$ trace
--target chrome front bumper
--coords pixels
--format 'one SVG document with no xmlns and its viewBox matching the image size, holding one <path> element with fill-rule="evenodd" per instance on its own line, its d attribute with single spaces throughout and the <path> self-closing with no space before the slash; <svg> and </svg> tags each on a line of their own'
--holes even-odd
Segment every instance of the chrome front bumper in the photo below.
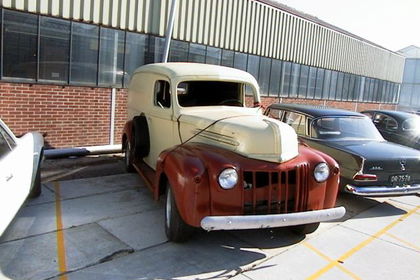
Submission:
<svg viewBox="0 0 420 280">
<path fill-rule="evenodd" d="M 283 214 L 253 215 L 239 216 L 207 216 L 201 220 L 201 227 L 205 230 L 209 231 L 216 230 L 229 230 L 250 229 L 267 228 L 282 227 L 305 224 L 328 221 L 338 219 L 344 216 L 346 208 L 342 207 L 333 208 L 320 210 Z"/>
<path fill-rule="evenodd" d="M 383 196 L 402 195 L 415 194 L 420 192 L 420 184 L 410 185 L 399 187 L 376 186 L 362 187 L 354 186 L 349 184 L 345 186 L 344 190 L 349 193 L 362 196 Z"/>
</svg>

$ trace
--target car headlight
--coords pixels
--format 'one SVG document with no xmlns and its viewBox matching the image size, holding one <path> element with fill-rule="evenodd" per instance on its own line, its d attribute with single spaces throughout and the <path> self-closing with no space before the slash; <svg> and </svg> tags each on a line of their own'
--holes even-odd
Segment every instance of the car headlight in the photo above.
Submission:
<svg viewBox="0 0 420 280">
<path fill-rule="evenodd" d="M 328 165 L 325 163 L 320 163 L 315 167 L 314 172 L 314 176 L 316 181 L 319 182 L 323 182 L 327 180 L 329 176 L 330 172 Z"/>
<path fill-rule="evenodd" d="M 237 184 L 238 180 L 238 174 L 236 170 L 232 168 L 226 168 L 219 174 L 218 181 L 220 186 L 224 189 L 231 189 Z"/>
</svg>

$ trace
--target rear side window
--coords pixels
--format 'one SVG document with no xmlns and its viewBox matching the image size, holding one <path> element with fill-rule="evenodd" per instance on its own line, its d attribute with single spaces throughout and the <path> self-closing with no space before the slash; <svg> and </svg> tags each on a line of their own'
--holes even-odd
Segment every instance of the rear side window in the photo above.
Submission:
<svg viewBox="0 0 420 280">
<path fill-rule="evenodd" d="M 157 106 L 161 108 L 170 108 L 171 104 L 170 87 L 170 86 L 169 82 L 163 80 L 159 80 L 155 82 L 154 95 L 154 102 L 155 106 Z"/>
</svg>

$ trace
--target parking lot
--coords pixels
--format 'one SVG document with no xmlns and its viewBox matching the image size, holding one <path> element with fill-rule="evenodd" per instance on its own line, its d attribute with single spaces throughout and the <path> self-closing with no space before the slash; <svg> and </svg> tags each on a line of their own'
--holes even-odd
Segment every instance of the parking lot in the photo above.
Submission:
<svg viewBox="0 0 420 280">
<path fill-rule="evenodd" d="M 347 210 L 346 216 L 339 221 L 323 223 L 315 233 L 305 236 L 297 235 L 284 228 L 274 229 L 213 232 L 197 232 L 189 242 L 181 244 L 168 242 L 165 237 L 163 202 L 155 202 L 138 175 L 124 173 L 121 156 L 46 161 L 43 171 L 43 193 L 39 198 L 28 201 L 0 240 L 0 279 L 215 279 L 232 279 L 236 280 L 267 279 L 420 279 L 420 199 L 419 195 L 372 199 L 357 197 L 349 195 L 340 195 L 337 205 L 344 205 Z"/>
</svg>

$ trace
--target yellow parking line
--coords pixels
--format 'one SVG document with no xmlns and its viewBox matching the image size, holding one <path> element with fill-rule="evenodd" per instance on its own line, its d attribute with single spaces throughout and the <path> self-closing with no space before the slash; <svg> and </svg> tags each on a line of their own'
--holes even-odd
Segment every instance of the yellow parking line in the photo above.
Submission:
<svg viewBox="0 0 420 280">
<path fill-rule="evenodd" d="M 56 221 L 57 235 L 56 233 L 57 241 L 57 249 L 58 263 L 59 273 L 63 273 L 67 272 L 66 261 L 66 256 L 64 238 L 62 219 L 61 203 L 60 196 L 60 183 L 56 181 L 53 183 L 55 191 Z M 60 275 L 58 280 L 68 280 L 67 275 Z"/>
<path fill-rule="evenodd" d="M 322 275 L 348 258 L 366 246 L 374 240 L 385 233 L 400 222 L 416 212 L 420 207 L 420 206 L 417 206 L 417 207 L 413 209 L 407 213 L 401 216 L 396 220 L 379 231 L 372 236 L 358 244 L 358 245 L 348 251 L 341 256 L 340 256 L 338 260 L 334 260 L 329 263 L 329 264 L 325 266 L 309 277 L 306 279 L 317 279 Z"/>
<path fill-rule="evenodd" d="M 412 248 L 417 250 L 420 251 L 420 247 L 417 246 L 398 237 L 388 232 L 385 234 L 392 238 L 410 247 L 412 247 Z"/>
<path fill-rule="evenodd" d="M 306 242 L 304 242 L 303 245 L 305 246 L 316 253 L 317 254 L 324 259 L 330 262 L 337 262 L 337 267 L 342 271 L 354 279 L 361 280 L 361 278 L 356 275 L 352 272 L 347 269 L 343 266 L 337 261 L 330 258 L 324 254 L 312 245 Z"/>
</svg>

